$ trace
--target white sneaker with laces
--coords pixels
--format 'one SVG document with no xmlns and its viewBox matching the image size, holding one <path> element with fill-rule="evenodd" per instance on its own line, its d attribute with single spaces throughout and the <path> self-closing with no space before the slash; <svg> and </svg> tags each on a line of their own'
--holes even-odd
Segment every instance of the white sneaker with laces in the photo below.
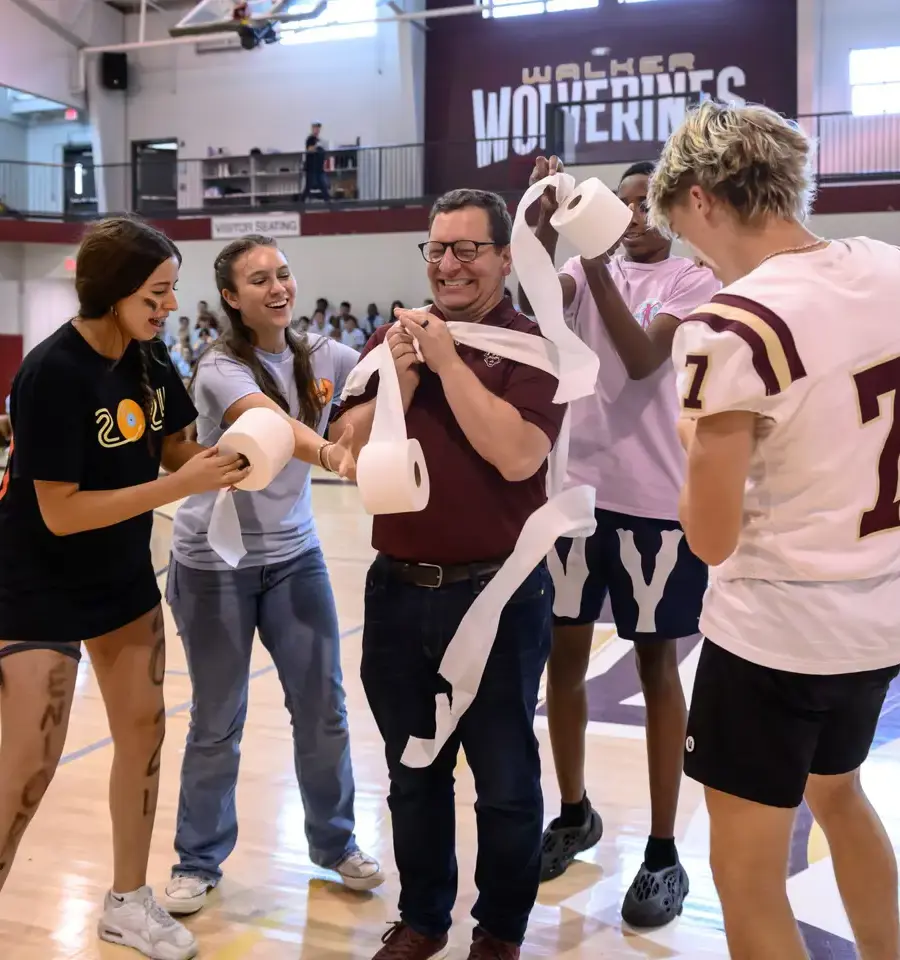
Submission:
<svg viewBox="0 0 900 960">
<path fill-rule="evenodd" d="M 169 913 L 176 915 L 189 915 L 198 912 L 205 904 L 208 892 L 214 887 L 207 879 L 194 875 L 174 874 L 165 888 L 164 904 Z"/>
<path fill-rule="evenodd" d="M 384 883 L 384 877 L 379 862 L 375 859 L 359 850 L 355 850 L 344 857 L 334 868 L 340 875 L 345 885 L 350 889 L 356 891 L 368 891 Z"/>
<path fill-rule="evenodd" d="M 136 949 L 152 960 L 190 960 L 197 955 L 198 947 L 193 935 L 181 924 L 175 920 L 157 903 L 149 886 L 145 886 L 124 896 L 109 892 L 105 898 L 104 911 L 98 925 L 98 936 L 106 941 Z"/>
</svg>

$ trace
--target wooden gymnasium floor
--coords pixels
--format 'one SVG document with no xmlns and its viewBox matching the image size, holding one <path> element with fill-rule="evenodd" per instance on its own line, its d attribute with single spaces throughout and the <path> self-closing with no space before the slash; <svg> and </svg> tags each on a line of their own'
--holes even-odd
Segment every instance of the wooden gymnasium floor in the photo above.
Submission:
<svg viewBox="0 0 900 960">
<path fill-rule="evenodd" d="M 343 654 L 357 787 L 357 830 L 360 844 L 383 861 L 389 880 L 371 895 L 352 895 L 309 862 L 303 828 L 303 814 L 292 769 L 290 729 L 278 682 L 266 653 L 258 646 L 254 656 L 250 711 L 244 739 L 239 798 L 241 832 L 238 848 L 226 865 L 227 876 L 207 908 L 189 922 L 200 942 L 202 960 L 370 960 L 387 923 L 396 917 L 397 882 L 392 860 L 386 776 L 380 741 L 358 680 L 364 573 L 370 560 L 369 527 L 353 488 L 337 484 L 314 486 L 316 514 L 337 597 L 344 639 Z M 525 958 L 691 960 L 727 957 L 720 913 L 707 866 L 707 823 L 698 785 L 684 782 L 677 840 L 692 884 L 683 918 L 658 933 L 623 931 L 618 907 L 640 861 L 649 822 L 641 700 L 634 677 L 630 646 L 617 639 L 611 627 L 598 626 L 591 684 L 592 721 L 588 747 L 588 792 L 606 822 L 604 839 L 561 878 L 541 889 L 523 953 Z M 82 665 L 63 764 L 21 848 L 13 873 L 0 900 L 0 955 L 6 960 L 123 960 L 136 954 L 99 942 L 94 934 L 98 909 L 110 879 L 111 854 L 106 795 L 111 752 L 103 709 L 89 662 Z M 802 812 L 798 819 L 789 884 L 795 911 L 803 922 L 814 960 L 840 960 L 854 956 L 822 835 Z M 169 725 L 163 760 L 159 811 L 150 867 L 151 882 L 161 889 L 173 859 L 172 842 L 181 754 L 187 726 L 190 689 L 181 646 L 167 612 L 169 651 L 166 685 Z M 900 847 L 900 811 L 895 790 L 900 774 L 900 689 L 894 688 L 885 709 L 877 744 L 865 772 L 866 783 L 895 843 Z M 461 758 L 458 785 L 460 891 L 453 934 L 454 957 L 464 958 L 470 934 L 475 840 L 472 780 Z M 548 817 L 558 803 L 544 719 L 539 717 Z M 154 529 L 158 569 L 166 564 L 172 519 L 159 515 Z M 690 685 L 698 651 L 696 638 L 685 644 L 683 675 Z"/>
</svg>

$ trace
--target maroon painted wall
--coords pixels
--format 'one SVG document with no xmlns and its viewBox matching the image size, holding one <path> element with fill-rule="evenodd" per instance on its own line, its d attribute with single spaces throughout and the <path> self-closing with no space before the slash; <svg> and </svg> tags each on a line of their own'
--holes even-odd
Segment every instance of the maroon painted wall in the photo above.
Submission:
<svg viewBox="0 0 900 960">
<path fill-rule="evenodd" d="M 6 410 L 5 404 L 6 398 L 10 393 L 12 381 L 21 363 L 23 355 L 23 339 L 21 335 L 5 335 L 0 335 L 0 414 L 5 414 Z"/>
<path fill-rule="evenodd" d="M 792 117 L 797 111 L 797 0 L 655 0 L 651 4 L 601 0 L 600 8 L 532 16 L 489 19 L 471 15 L 431 19 L 426 44 L 426 141 L 446 144 L 428 151 L 429 194 L 464 185 L 500 190 L 527 175 L 531 157 L 546 148 L 541 142 L 548 103 L 597 102 L 597 106 L 572 107 L 578 163 L 626 163 L 655 157 L 689 96 L 699 100 L 700 91 L 719 99 L 741 98 L 764 103 Z M 456 5 L 460 0 L 430 0 L 429 6 Z M 501 139 L 475 147 L 472 140 L 496 137 Z"/>
</svg>

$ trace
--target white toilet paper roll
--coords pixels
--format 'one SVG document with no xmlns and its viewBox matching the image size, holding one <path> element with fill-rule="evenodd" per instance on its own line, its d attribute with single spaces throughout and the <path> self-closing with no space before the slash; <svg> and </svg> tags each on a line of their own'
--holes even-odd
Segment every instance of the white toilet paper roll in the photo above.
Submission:
<svg viewBox="0 0 900 960">
<path fill-rule="evenodd" d="M 239 490 L 258 491 L 267 487 L 293 457 L 295 445 L 294 433 L 290 423 L 284 416 L 268 408 L 254 407 L 242 414 L 229 429 L 225 431 L 217 444 L 220 453 L 236 453 L 246 457 L 252 468 L 249 475 L 236 486 Z"/>
<path fill-rule="evenodd" d="M 407 437 L 405 417 L 397 372 L 389 346 L 383 343 L 369 355 L 378 354 L 379 383 L 369 441 L 362 449 L 357 459 L 357 485 L 364 508 L 370 515 L 415 512 L 425 509 L 429 500 L 430 484 L 426 463 L 420 443 Z M 375 371 L 366 365 L 363 375 L 357 378 L 363 390 L 368 377 Z"/>
<path fill-rule="evenodd" d="M 371 515 L 404 513 L 421 511 L 427 506 L 430 493 L 430 482 L 421 445 L 417 439 L 389 441 L 371 441 L 361 449 L 357 462 L 357 483 L 364 509 Z"/>
<path fill-rule="evenodd" d="M 444 653 L 439 672 L 452 686 L 452 698 L 442 694 L 436 698 L 436 732 L 433 740 L 410 738 L 402 758 L 404 764 L 420 768 L 431 763 L 476 695 L 492 647 L 503 608 L 527 574 L 549 553 L 560 536 L 584 538 L 595 530 L 595 490 L 585 486 L 562 491 L 569 445 L 569 414 L 567 410 L 558 439 L 551 453 L 547 479 L 548 501 L 527 520 L 512 555 L 473 603 Z M 594 391 L 597 357 L 564 324 L 559 283 L 545 250 L 527 250 L 528 241 L 525 237 L 526 255 L 548 275 L 545 289 L 555 290 L 558 300 L 554 316 L 552 298 L 544 303 L 552 309 L 543 313 L 548 330 L 541 329 L 547 339 L 517 331 L 484 328 L 477 324 L 452 322 L 447 325 L 452 337 L 463 344 L 542 369 L 561 379 L 565 369 L 574 377 L 564 392 L 575 398 Z M 367 450 L 382 447 L 393 459 L 390 469 L 403 469 L 398 434 L 408 446 L 416 442 L 407 440 L 399 384 L 389 347 L 383 342 L 362 359 L 348 377 L 342 396 L 362 395 L 371 376 L 379 372 L 378 398 L 369 444 L 362 449 L 357 465 L 358 480 L 371 469 L 371 476 L 359 484 L 367 512 L 398 512 L 397 507 L 408 509 L 409 493 L 394 500 L 374 501 L 378 487 L 386 499 L 390 483 L 376 456 L 367 462 Z M 423 508 L 427 503 L 427 491 L 422 496 Z"/>
<path fill-rule="evenodd" d="M 589 178 L 578 185 L 573 192 L 561 201 L 550 222 L 556 231 L 587 259 L 593 259 L 606 253 L 620 241 L 632 220 L 631 210 L 598 178 Z"/>
<path fill-rule="evenodd" d="M 220 453 L 240 454 L 248 460 L 252 468 L 248 476 L 236 486 L 241 490 L 258 491 L 266 488 L 284 468 L 293 456 L 295 443 L 293 430 L 289 421 L 279 413 L 267 408 L 252 408 L 241 415 L 229 429 L 225 431 L 217 444 Z M 219 491 L 212 509 L 207 535 L 210 546 L 230 567 L 237 567 L 246 552 L 243 542 L 240 521 L 233 493 L 224 489 Z"/>
<path fill-rule="evenodd" d="M 559 203 L 564 204 L 574 191 L 574 180 L 569 174 L 554 174 L 531 185 L 519 202 L 513 226 L 511 242 L 512 259 L 521 284 L 530 302 L 542 335 L 553 343 L 558 353 L 559 381 L 554 401 L 560 404 L 593 394 L 599 369 L 599 357 L 565 324 L 562 294 L 555 266 L 525 218 L 526 211 L 543 193 L 548 186 L 555 189 Z"/>
</svg>

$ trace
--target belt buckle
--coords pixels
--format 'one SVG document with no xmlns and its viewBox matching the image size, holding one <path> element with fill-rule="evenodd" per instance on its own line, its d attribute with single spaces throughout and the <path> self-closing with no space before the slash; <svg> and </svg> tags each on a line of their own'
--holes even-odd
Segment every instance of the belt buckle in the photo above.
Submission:
<svg viewBox="0 0 900 960">
<path fill-rule="evenodd" d="M 418 563 L 419 567 L 432 569 L 437 571 L 437 582 L 434 584 L 424 584 L 422 585 L 428 589 L 437 589 L 441 587 L 443 582 L 443 567 L 437 564 L 423 563 Z"/>
</svg>

